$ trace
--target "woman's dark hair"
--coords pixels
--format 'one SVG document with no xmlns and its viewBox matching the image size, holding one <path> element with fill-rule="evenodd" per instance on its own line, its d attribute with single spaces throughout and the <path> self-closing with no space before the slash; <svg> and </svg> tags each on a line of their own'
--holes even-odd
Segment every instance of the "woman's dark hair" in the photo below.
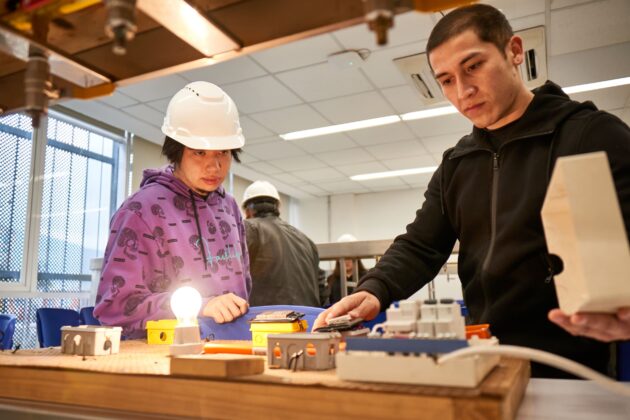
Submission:
<svg viewBox="0 0 630 420">
<path fill-rule="evenodd" d="M 162 153 L 168 160 L 172 164 L 176 166 L 180 164 L 185 146 L 177 141 L 166 135 L 162 149 Z M 232 149 L 231 152 L 232 157 L 236 162 L 241 163 L 239 155 L 243 149 L 239 148 L 237 149 Z"/>
<path fill-rule="evenodd" d="M 508 42 L 513 35 L 513 30 L 507 19 L 503 13 L 497 9 L 491 6 L 483 4 L 475 4 L 456 9 L 446 15 L 436 24 L 429 37 L 426 49 L 427 55 L 430 55 L 431 51 L 450 39 L 470 29 L 474 31 L 481 41 L 488 42 L 494 44 L 505 57 L 505 48 Z"/>
<path fill-rule="evenodd" d="M 255 197 L 248 200 L 243 204 L 244 208 L 252 210 L 254 217 L 263 217 L 270 214 L 276 216 L 280 216 L 279 207 L 279 201 L 274 198 L 270 197 L 262 196 L 258 196 L 260 197 Z"/>
</svg>

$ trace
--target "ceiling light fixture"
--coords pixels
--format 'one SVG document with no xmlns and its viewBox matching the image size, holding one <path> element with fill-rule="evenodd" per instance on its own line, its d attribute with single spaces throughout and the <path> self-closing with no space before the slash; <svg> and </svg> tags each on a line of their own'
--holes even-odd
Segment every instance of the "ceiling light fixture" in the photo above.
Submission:
<svg viewBox="0 0 630 420">
<path fill-rule="evenodd" d="M 436 171 L 438 166 L 433 166 L 429 167 L 413 168 L 408 169 L 388 171 L 384 172 L 372 173 L 356 175 L 350 177 L 351 180 L 356 181 L 362 181 L 385 178 L 400 176 L 414 175 L 419 174 L 431 173 Z"/>
<path fill-rule="evenodd" d="M 401 121 L 410 121 L 447 115 L 454 114 L 458 112 L 454 106 L 444 106 L 442 107 L 434 108 L 411 112 L 400 115 L 393 115 L 341 124 L 316 128 L 281 134 L 279 136 L 285 140 L 293 140 L 319 136 L 323 135 L 372 127 L 394 123 Z M 565 93 L 570 94 L 597 90 L 626 85 L 630 85 L 630 77 L 621 78 L 567 87 L 562 89 Z"/>
<path fill-rule="evenodd" d="M 563 91 L 567 94 L 571 94 L 603 89 L 613 87 L 626 85 L 630 84 L 630 77 L 625 77 L 623 78 L 613 79 L 605 81 L 590 83 L 563 88 Z"/>
<path fill-rule="evenodd" d="M 446 106 L 444 107 L 434 108 L 407 113 L 400 116 L 403 121 L 409 121 L 413 120 L 429 118 L 458 113 L 457 109 L 453 106 Z"/>
<path fill-rule="evenodd" d="M 138 8 L 165 27 L 170 31 L 203 54 L 207 57 L 235 50 L 241 47 L 237 43 L 216 26 L 211 23 L 208 19 L 184 0 L 138 0 Z"/>
<path fill-rule="evenodd" d="M 285 140 L 295 140 L 304 138 L 313 137 L 336 133 L 349 131 L 395 123 L 402 121 L 398 115 L 389 115 L 391 116 L 380 117 L 371 119 L 352 122 L 304 130 L 283 134 L 279 136 Z"/>
</svg>

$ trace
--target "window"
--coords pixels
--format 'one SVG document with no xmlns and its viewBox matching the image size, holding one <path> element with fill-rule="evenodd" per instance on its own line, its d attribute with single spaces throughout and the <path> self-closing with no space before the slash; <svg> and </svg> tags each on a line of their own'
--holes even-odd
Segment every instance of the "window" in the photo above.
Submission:
<svg viewBox="0 0 630 420">
<path fill-rule="evenodd" d="M 14 341 L 24 347 L 36 347 L 35 310 L 41 307 L 60 307 L 74 309 L 87 305 L 91 286 L 90 259 L 102 256 L 108 239 L 109 221 L 123 195 L 125 160 L 125 143 L 121 137 L 54 112 L 35 133 L 30 127 L 30 118 L 24 115 L 0 116 L 0 163 L 5 170 L 0 172 L 0 290 L 7 290 L 0 299 L 0 313 L 14 313 L 18 318 Z M 37 161 L 38 149 L 42 157 Z"/>
</svg>

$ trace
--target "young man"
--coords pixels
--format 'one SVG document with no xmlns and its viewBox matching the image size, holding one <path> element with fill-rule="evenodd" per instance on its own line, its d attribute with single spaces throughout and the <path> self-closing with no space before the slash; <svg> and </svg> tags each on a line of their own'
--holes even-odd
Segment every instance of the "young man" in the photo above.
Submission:
<svg viewBox="0 0 630 420">
<path fill-rule="evenodd" d="M 175 289 L 183 285 L 195 287 L 203 297 L 202 315 L 213 317 L 216 322 L 228 322 L 244 314 L 248 308 L 247 301 L 251 287 L 248 257 L 241 214 L 238 205 L 222 186 L 233 159 L 238 160 L 238 154 L 244 142 L 235 104 L 220 88 L 208 82 L 192 82 L 178 92 L 170 101 L 162 130 L 166 137 L 162 151 L 171 163 L 166 168 L 145 170 L 140 189 L 126 200 L 112 218 L 110 236 L 106 251 L 94 314 L 103 324 L 123 326 L 126 337 L 135 338 L 144 336 L 146 320 L 174 319 L 170 306 L 170 296 Z"/>
<path fill-rule="evenodd" d="M 319 258 L 316 246 L 307 236 L 281 219 L 279 211 L 280 198 L 277 190 L 270 182 L 258 180 L 251 184 L 245 191 L 242 204 L 246 215 L 245 223 L 247 244 L 251 263 L 251 274 L 253 286 L 249 301 L 252 306 L 271 305 L 278 304 L 320 307 L 327 298 L 324 276 L 319 276 Z"/>
<path fill-rule="evenodd" d="M 569 317 L 558 311 L 553 276 L 558 269 L 547 253 L 540 212 L 553 166 L 559 156 L 601 151 L 607 151 L 626 227 L 630 227 L 630 129 L 616 117 L 597 110 L 591 102 L 581 104 L 570 100 L 557 85 L 549 82 L 532 92 L 528 91 L 520 78 L 518 67 L 523 60 L 522 40 L 514 34 L 504 15 L 493 7 L 479 4 L 455 10 L 442 19 L 432 31 L 427 46 L 430 64 L 446 98 L 474 124 L 473 131 L 445 153 L 441 164 L 429 184 L 424 203 L 405 233 L 397 238 L 380 262 L 362 280 L 356 292 L 322 314 L 315 323 L 316 328 L 328 318 L 348 313 L 369 320 L 395 300 L 406 298 L 433 278 L 450 254 L 456 239 L 460 241 L 459 272 L 468 309 L 474 323 L 490 323 L 493 333 L 504 343 L 538 348 L 570 358 L 606 373 L 610 348 L 605 342 L 630 339 L 630 308 L 624 308 L 614 315 L 578 314 Z M 561 372 L 533 363 L 533 376 L 564 376 Z"/>
</svg>

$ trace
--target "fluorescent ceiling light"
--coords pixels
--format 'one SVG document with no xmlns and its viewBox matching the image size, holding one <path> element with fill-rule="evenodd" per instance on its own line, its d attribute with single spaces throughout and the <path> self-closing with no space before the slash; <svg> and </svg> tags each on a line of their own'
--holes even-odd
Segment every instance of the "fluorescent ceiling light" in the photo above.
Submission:
<svg viewBox="0 0 630 420">
<path fill-rule="evenodd" d="M 240 48 L 238 44 L 213 24 L 203 15 L 184 0 L 138 0 L 138 8 L 165 27 L 170 31 L 203 54 L 208 57 Z"/>
<path fill-rule="evenodd" d="M 356 175 L 350 177 L 351 180 L 356 181 L 364 181 L 368 180 L 401 176 L 429 173 L 435 172 L 437 170 L 437 166 L 431 166 L 433 167 L 409 168 L 411 169 L 396 170 L 384 172 L 372 173 Z"/>
<path fill-rule="evenodd" d="M 435 108 L 406 113 L 399 116 L 393 115 L 348 123 L 329 126 L 281 134 L 280 137 L 286 140 L 293 140 L 330 134 L 395 123 L 401 121 L 408 121 L 454 114 L 458 112 L 454 106 L 446 106 Z M 591 91 L 630 84 L 630 77 L 616 79 L 574 86 L 563 88 L 563 91 L 568 94 Z"/>
<path fill-rule="evenodd" d="M 562 89 L 566 94 L 570 94 L 590 91 L 602 89 L 630 84 L 630 77 L 626 77 L 622 78 L 604 81 L 585 84 L 568 87 Z"/>
<path fill-rule="evenodd" d="M 404 114 L 400 116 L 403 121 L 407 121 L 428 118 L 445 115 L 454 114 L 458 112 L 454 106 L 446 106 L 444 107 L 434 108 L 430 109 L 417 111 Z"/>
<path fill-rule="evenodd" d="M 388 116 L 370 119 L 335 125 L 304 130 L 279 135 L 285 140 L 293 140 L 330 134 L 349 131 L 400 122 L 401 120 L 397 114 Z"/>
</svg>

